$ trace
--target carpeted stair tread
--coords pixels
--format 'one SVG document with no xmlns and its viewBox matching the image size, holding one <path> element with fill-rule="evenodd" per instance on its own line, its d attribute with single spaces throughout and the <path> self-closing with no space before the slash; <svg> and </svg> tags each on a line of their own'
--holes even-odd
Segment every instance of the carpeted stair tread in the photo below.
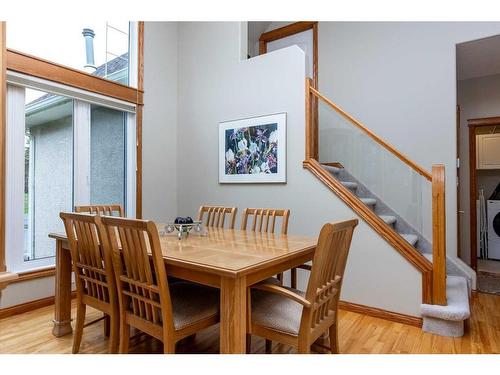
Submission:
<svg viewBox="0 0 500 375">
<path fill-rule="evenodd" d="M 341 168 L 336 167 L 327 165 L 323 165 L 323 168 L 331 173 L 336 174 L 338 174 L 341 170 Z"/>
<path fill-rule="evenodd" d="M 377 202 L 376 199 L 372 198 L 360 198 L 361 201 L 366 205 L 370 206 L 374 206 L 376 203 Z"/>
<path fill-rule="evenodd" d="M 396 218 L 395 216 L 389 215 L 379 215 L 379 216 L 386 224 L 391 225 L 395 223 L 397 219 Z"/>
<path fill-rule="evenodd" d="M 418 242 L 418 236 L 413 234 L 400 234 L 402 238 L 413 246 Z"/>
<path fill-rule="evenodd" d="M 467 282 L 464 277 L 456 276 L 447 276 L 446 287 L 447 305 L 443 306 L 437 305 L 421 304 L 421 314 L 424 320 L 423 330 L 425 331 L 445 336 L 458 337 L 463 335 L 463 321 L 470 317 L 469 296 Z"/>
<path fill-rule="evenodd" d="M 355 190 L 357 188 L 358 184 L 355 182 L 345 181 L 341 181 L 341 184 L 347 188 L 353 190 Z"/>
</svg>

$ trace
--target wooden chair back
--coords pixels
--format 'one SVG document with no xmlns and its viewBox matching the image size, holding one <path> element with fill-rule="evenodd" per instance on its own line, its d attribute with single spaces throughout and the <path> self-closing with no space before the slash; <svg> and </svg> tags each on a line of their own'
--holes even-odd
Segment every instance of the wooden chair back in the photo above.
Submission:
<svg viewBox="0 0 500 375">
<path fill-rule="evenodd" d="M 129 324 L 163 341 L 164 337 L 174 333 L 172 309 L 166 272 L 160 245 L 158 231 L 154 222 L 150 221 L 104 216 L 102 219 L 111 249 L 120 305 L 120 317 Z M 152 261 L 148 254 L 152 253 Z"/>
<path fill-rule="evenodd" d="M 247 230 L 247 226 L 249 217 L 253 216 L 251 231 L 268 232 L 275 233 L 276 218 L 281 216 L 281 233 L 287 235 L 289 218 L 290 214 L 290 210 L 265 208 L 246 208 L 243 213 L 242 218 L 241 226 L 241 230 Z"/>
<path fill-rule="evenodd" d="M 81 205 L 79 206 L 75 206 L 75 212 L 80 213 L 86 213 L 99 215 L 104 216 L 113 216 L 124 217 L 124 211 L 122 205 Z"/>
<path fill-rule="evenodd" d="M 345 221 L 325 224 L 322 229 L 319 236 L 305 298 L 311 303 L 311 308 L 304 309 L 301 322 L 300 333 L 309 338 L 309 341 L 314 341 L 330 326 L 336 317 L 343 278 L 346 264 L 354 229 L 358 223 L 358 219 L 354 219 Z"/>
<path fill-rule="evenodd" d="M 105 305 L 118 304 L 116 293 L 115 279 L 113 269 L 112 257 L 107 244 L 106 234 L 103 229 L 101 219 L 98 215 L 93 215 L 77 213 L 67 213 L 61 212 L 60 216 L 64 223 L 65 228 L 70 248 L 75 278 L 78 299 L 85 295 L 97 307 L 106 312 L 108 310 Z"/>
<path fill-rule="evenodd" d="M 226 215 L 230 216 L 229 217 L 228 224 L 230 229 L 234 229 L 237 210 L 236 207 L 210 206 L 201 206 L 199 210 L 198 216 L 197 220 L 203 222 L 205 226 L 210 227 L 224 228 L 226 220 Z M 206 220 L 203 220 L 206 212 Z"/>
</svg>

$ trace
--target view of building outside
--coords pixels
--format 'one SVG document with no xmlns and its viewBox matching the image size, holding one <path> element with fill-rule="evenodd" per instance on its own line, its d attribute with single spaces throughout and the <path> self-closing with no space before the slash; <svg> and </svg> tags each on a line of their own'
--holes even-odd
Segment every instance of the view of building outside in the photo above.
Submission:
<svg viewBox="0 0 500 375">
<path fill-rule="evenodd" d="M 73 123 L 73 99 L 44 93 L 31 93 L 25 97 L 39 96 L 37 99 L 26 104 L 25 169 L 24 240 L 24 259 L 27 261 L 55 256 L 54 242 L 47 236 L 51 232 L 64 232 L 64 227 L 59 216 L 60 211 L 73 211 L 74 173 L 82 173 L 82 171 L 73 171 L 73 127 L 89 125 Z M 89 143 L 90 169 L 86 179 L 90 193 L 90 204 L 120 204 L 125 206 L 126 135 L 125 130 L 126 113 L 95 105 L 90 105 L 90 139 Z"/>
<path fill-rule="evenodd" d="M 73 200 L 73 100 L 50 94 L 44 94 L 36 100 L 26 104 L 25 168 L 24 243 L 24 260 L 31 260 L 54 256 L 55 247 L 53 241 L 48 236 L 49 232 L 65 231 L 58 212 L 72 210 Z"/>
<path fill-rule="evenodd" d="M 125 153 L 125 124 L 126 116 L 124 112 L 93 105 L 91 107 L 91 146 L 90 159 L 91 163 L 90 170 L 90 204 L 107 204 L 113 203 L 125 205 L 125 178 L 126 162 Z"/>
</svg>

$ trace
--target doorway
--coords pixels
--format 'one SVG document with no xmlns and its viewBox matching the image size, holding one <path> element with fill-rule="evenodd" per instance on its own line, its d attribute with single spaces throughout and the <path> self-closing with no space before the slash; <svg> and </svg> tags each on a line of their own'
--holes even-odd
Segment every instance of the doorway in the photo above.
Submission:
<svg viewBox="0 0 500 375">
<path fill-rule="evenodd" d="M 313 80 L 313 87 L 318 87 L 318 22 L 304 22 L 285 23 L 283 22 L 248 22 L 248 56 L 252 57 L 294 45 L 296 45 L 303 50 L 306 56 L 306 75 Z"/>
<path fill-rule="evenodd" d="M 459 257 L 477 272 L 478 290 L 500 294 L 500 235 L 496 235 L 491 223 L 495 216 L 495 207 L 500 207 L 500 35 L 459 44 L 456 49 L 457 77 L 457 199 Z"/>
</svg>

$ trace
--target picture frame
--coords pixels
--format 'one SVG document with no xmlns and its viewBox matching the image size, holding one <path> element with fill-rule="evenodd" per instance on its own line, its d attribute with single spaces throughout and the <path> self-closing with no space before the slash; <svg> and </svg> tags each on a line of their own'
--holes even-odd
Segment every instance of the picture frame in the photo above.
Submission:
<svg viewBox="0 0 500 375">
<path fill-rule="evenodd" d="M 219 123 L 219 183 L 286 183 L 286 113 L 273 114 L 223 122 Z"/>
</svg>

